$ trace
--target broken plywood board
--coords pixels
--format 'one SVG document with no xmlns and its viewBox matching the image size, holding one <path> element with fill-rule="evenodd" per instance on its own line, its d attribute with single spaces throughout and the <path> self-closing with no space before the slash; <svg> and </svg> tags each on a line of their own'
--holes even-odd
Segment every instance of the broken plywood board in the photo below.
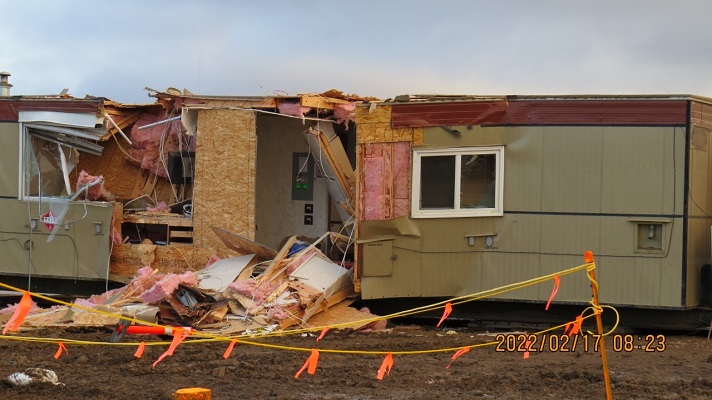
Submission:
<svg viewBox="0 0 712 400">
<path fill-rule="evenodd" d="M 229 249 L 233 250 L 241 254 L 253 254 L 261 260 L 270 260 L 276 257 L 277 251 L 248 239 L 244 237 L 214 226 L 212 228 L 215 233 Z"/>
<path fill-rule="evenodd" d="M 350 306 L 354 302 L 346 300 L 339 303 L 331 307 L 326 311 L 315 315 L 309 319 L 309 325 L 319 327 L 326 327 L 339 326 L 335 329 L 351 329 L 358 330 L 372 323 L 371 319 L 379 317 L 368 312 L 359 310 Z"/>
<path fill-rule="evenodd" d="M 198 246 L 208 248 L 221 257 L 232 255 L 210 227 L 219 226 L 248 238 L 254 239 L 255 223 L 255 173 L 256 151 L 256 117 L 254 111 L 236 110 L 198 110 L 198 130 L 196 150 L 193 201 L 193 214 L 195 218 L 193 243 Z"/>
<path fill-rule="evenodd" d="M 212 254 L 208 249 L 193 246 L 189 247 L 165 246 L 158 246 L 151 244 L 130 244 L 118 243 L 113 245 L 110 260 L 110 274 L 131 279 L 141 267 L 150 266 L 162 273 L 182 273 L 188 270 L 195 271 L 204 267 Z"/>
<path fill-rule="evenodd" d="M 391 128 L 391 121 L 392 107 L 389 105 L 381 105 L 374 107 L 372 111 L 369 107 L 356 107 L 356 113 L 355 120 L 357 124 L 357 144 L 397 142 L 404 141 L 411 142 L 415 145 L 419 145 L 423 144 L 424 138 L 423 128 Z"/>
</svg>

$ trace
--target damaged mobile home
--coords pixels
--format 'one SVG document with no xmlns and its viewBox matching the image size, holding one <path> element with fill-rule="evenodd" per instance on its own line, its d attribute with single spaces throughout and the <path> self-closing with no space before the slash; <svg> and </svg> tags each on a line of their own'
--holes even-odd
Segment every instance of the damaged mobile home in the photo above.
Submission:
<svg viewBox="0 0 712 400">
<path fill-rule="evenodd" d="M 680 310 L 712 305 L 708 281 L 710 256 L 709 133 L 712 128 L 712 99 L 685 95 L 635 96 L 401 96 L 381 102 L 333 92 L 290 96 L 206 96 L 170 89 L 150 92 L 156 103 L 141 105 L 121 104 L 98 98 L 4 96 L 0 100 L 0 138 L 5 152 L 1 199 L 6 204 L 2 243 L 12 263 L 1 272 L 18 286 L 36 290 L 66 292 L 76 282 L 130 282 L 144 266 L 163 275 L 199 271 L 214 260 L 254 254 L 234 298 L 247 310 L 261 307 L 247 301 L 261 281 L 280 282 L 263 298 L 274 302 L 285 292 L 295 293 L 292 263 L 301 247 L 319 243 L 316 265 L 349 269 L 355 290 L 363 299 L 438 298 L 468 294 L 544 275 L 579 264 L 584 250 L 595 252 L 604 303 L 657 309 Z M 589 300 L 588 280 L 574 277 L 562 284 L 556 301 L 579 305 Z M 551 289 L 537 286 L 497 296 L 504 301 L 545 302 Z M 101 175 L 105 191 L 94 201 L 65 201 L 86 183 Z M 48 229 L 46 214 L 57 197 L 69 207 L 63 221 Z M 338 290 L 321 285 L 304 304 L 313 305 L 320 294 Z M 309 305 L 289 312 L 308 313 Z M 39 286 L 43 281 L 61 286 Z"/>
</svg>

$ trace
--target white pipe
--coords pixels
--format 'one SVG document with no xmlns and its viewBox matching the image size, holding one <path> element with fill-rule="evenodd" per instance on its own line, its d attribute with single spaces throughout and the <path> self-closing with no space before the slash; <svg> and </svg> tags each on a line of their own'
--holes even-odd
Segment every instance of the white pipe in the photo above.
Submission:
<svg viewBox="0 0 712 400">
<path fill-rule="evenodd" d="M 150 128 L 159 125 L 163 124 L 177 120 L 181 118 L 181 116 L 177 116 L 153 123 L 142 126 L 138 128 L 140 130 Z"/>
<path fill-rule="evenodd" d="M 131 145 L 134 145 L 128 137 L 115 122 L 107 112 L 104 113 L 105 116 L 109 121 L 118 131 L 127 142 Z"/>
</svg>

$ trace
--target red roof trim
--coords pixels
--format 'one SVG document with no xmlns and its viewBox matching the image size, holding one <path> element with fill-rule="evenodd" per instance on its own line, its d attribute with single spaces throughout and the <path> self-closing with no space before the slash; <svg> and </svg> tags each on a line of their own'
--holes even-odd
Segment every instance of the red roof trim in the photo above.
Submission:
<svg viewBox="0 0 712 400">
<path fill-rule="evenodd" d="M 433 103 L 394 105 L 392 111 L 392 127 L 417 127 L 471 125 L 662 125 L 687 124 L 687 100 L 523 100 L 507 101 L 494 101 L 462 102 L 437 104 Z"/>
</svg>

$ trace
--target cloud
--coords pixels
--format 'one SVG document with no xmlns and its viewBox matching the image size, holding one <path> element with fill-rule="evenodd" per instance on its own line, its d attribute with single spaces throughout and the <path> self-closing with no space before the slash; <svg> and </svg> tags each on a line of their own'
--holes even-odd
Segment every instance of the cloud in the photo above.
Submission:
<svg viewBox="0 0 712 400">
<path fill-rule="evenodd" d="M 270 2 L 161 0 L 148 2 L 131 0 L 115 3 L 111 7 L 84 0 L 52 2 L 12 1 L 5 7 L 8 17 L 0 27 L 0 37 L 12 39 L 0 42 L 0 69 L 12 72 L 13 94 L 54 94 L 67 86 L 75 96 L 90 94 L 128 102 L 147 102 L 144 86 L 162 89 L 172 86 L 204 94 L 265 95 L 279 89 L 291 92 L 314 92 L 335 88 L 349 92 L 386 98 L 405 93 L 527 94 L 572 93 L 690 93 L 712 95 L 712 82 L 706 77 L 712 54 L 705 49 L 712 30 L 706 19 L 712 10 L 712 3 L 703 1 L 669 2 L 665 1 L 603 0 L 594 2 L 453 0 L 442 2 L 411 0 L 340 2 L 274 0 Z"/>
</svg>

